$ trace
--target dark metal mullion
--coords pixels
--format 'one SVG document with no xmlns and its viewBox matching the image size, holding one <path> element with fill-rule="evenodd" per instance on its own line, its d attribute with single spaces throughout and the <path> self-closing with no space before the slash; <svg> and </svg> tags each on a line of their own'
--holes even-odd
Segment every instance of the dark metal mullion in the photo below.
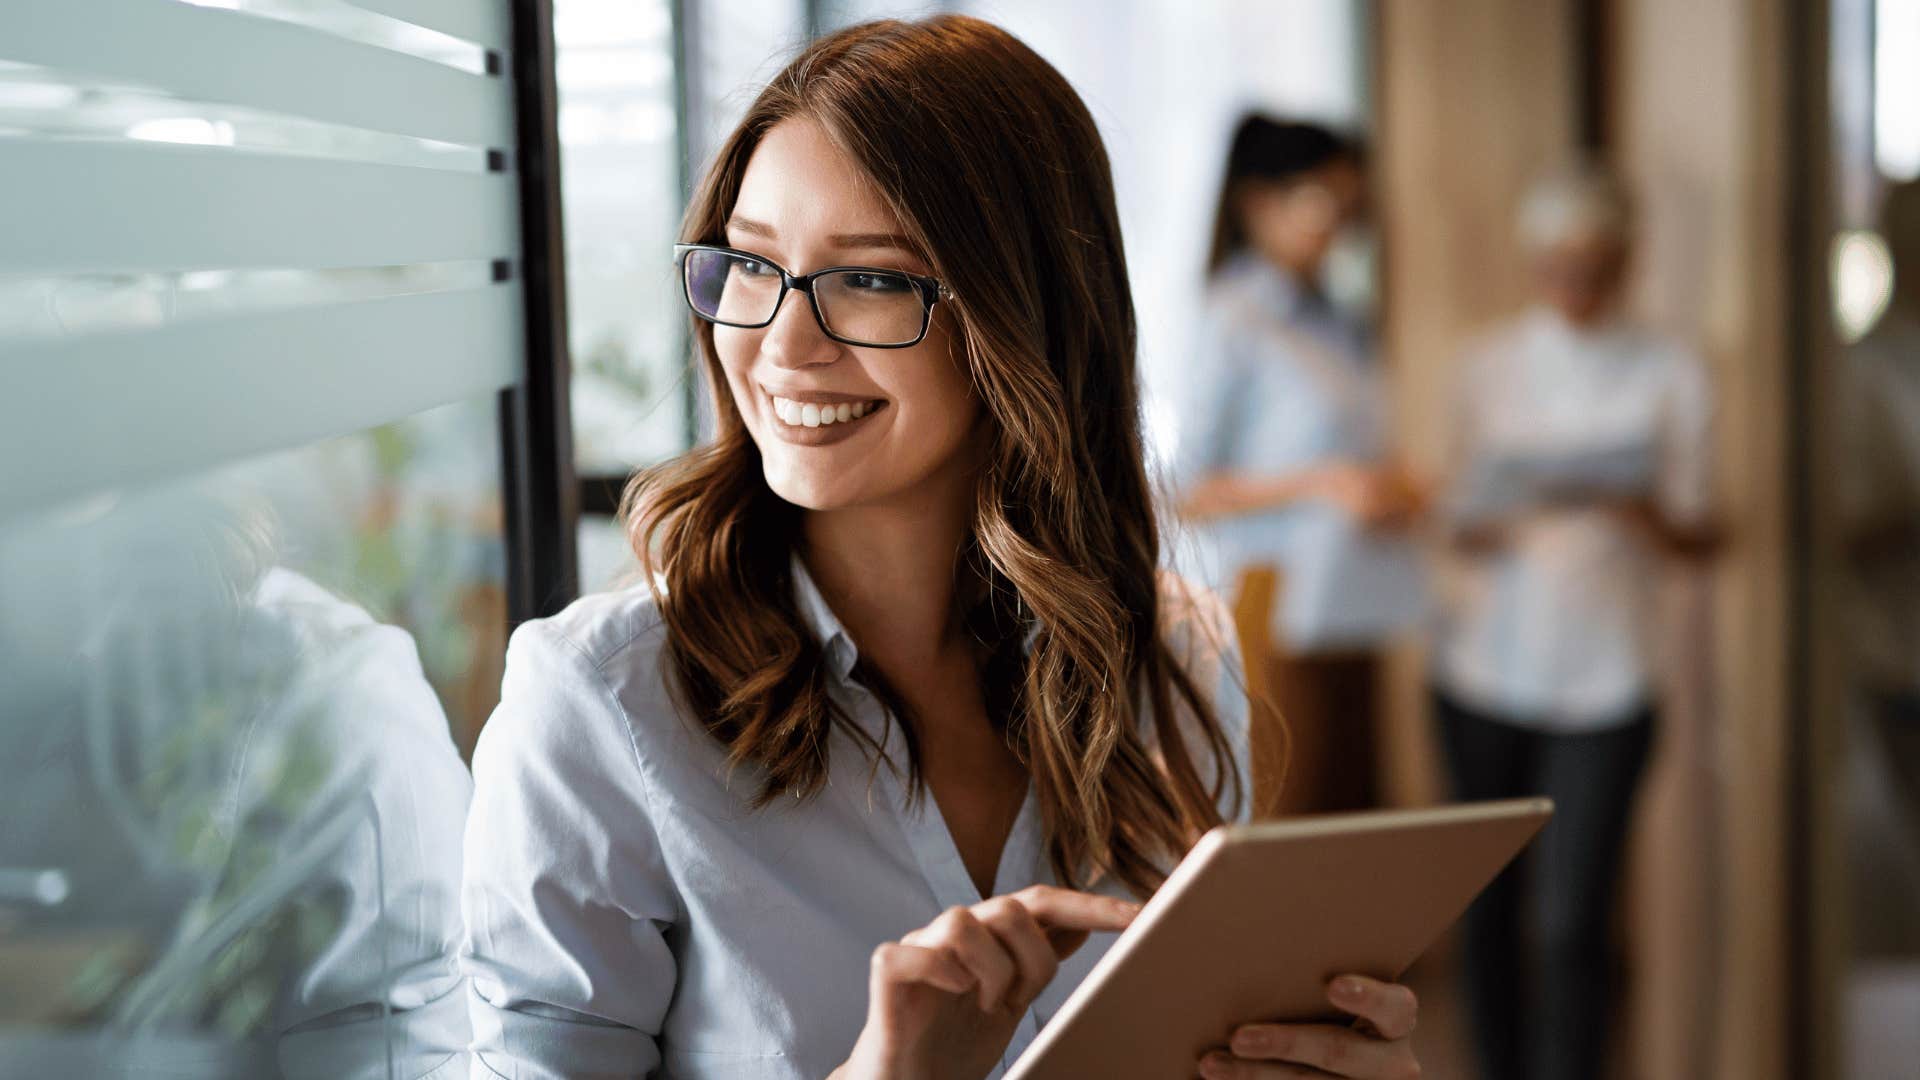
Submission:
<svg viewBox="0 0 1920 1080">
<path fill-rule="evenodd" d="M 512 0 L 513 48 L 511 62 L 515 101 L 522 249 L 520 269 L 525 307 L 526 365 L 522 382 L 500 394 L 509 618 L 510 625 L 556 612 L 578 594 L 576 543 L 578 496 L 574 483 L 569 399 L 570 383 L 553 29 L 551 0 Z"/>
<path fill-rule="evenodd" d="M 604 517 L 617 517 L 619 509 L 619 502 L 629 477 L 626 473 L 598 474 L 581 474 L 577 479 L 580 513 L 585 516 Z"/>
</svg>

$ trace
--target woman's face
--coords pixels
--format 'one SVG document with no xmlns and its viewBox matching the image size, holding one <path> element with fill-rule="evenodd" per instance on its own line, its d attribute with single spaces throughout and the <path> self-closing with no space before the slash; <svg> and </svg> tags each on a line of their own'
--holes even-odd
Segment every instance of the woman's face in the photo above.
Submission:
<svg viewBox="0 0 1920 1080">
<path fill-rule="evenodd" d="M 948 305 L 938 304 L 924 341 L 903 349 L 869 348 L 842 344 L 824 334 L 805 295 L 790 290 L 771 324 L 755 330 L 714 325 L 714 344 L 736 407 L 761 454 L 767 483 L 780 498 L 812 511 L 882 503 L 965 475 L 972 455 L 966 454 L 980 409 L 961 360 L 955 354 L 955 334 Z M 768 130 L 748 163 L 726 231 L 726 245 L 759 255 L 799 276 L 830 266 L 869 266 L 930 276 L 932 268 L 923 254 L 912 249 L 900 222 L 853 161 L 836 147 L 817 121 L 789 118 Z"/>
<path fill-rule="evenodd" d="M 1596 233 L 1580 233 L 1562 240 L 1534 256 L 1534 269 L 1537 287 L 1544 302 L 1574 326 L 1590 326 L 1603 321 L 1615 308 L 1625 282 L 1628 254 L 1626 246 L 1616 238 Z"/>
<path fill-rule="evenodd" d="M 1242 192 L 1240 210 L 1251 245 L 1270 260 L 1302 276 L 1317 275 L 1339 231 L 1358 217 L 1365 195 L 1364 177 L 1353 162 L 1338 158 L 1286 182 L 1253 182 Z"/>
</svg>

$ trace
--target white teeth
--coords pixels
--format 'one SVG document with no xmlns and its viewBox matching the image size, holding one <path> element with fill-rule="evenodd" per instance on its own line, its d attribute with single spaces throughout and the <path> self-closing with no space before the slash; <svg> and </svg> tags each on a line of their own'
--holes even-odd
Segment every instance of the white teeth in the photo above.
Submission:
<svg viewBox="0 0 1920 1080">
<path fill-rule="evenodd" d="M 869 401 L 829 404 L 803 403 L 775 395 L 771 400 L 774 413 L 782 423 L 794 426 L 816 427 L 845 422 L 865 416 L 876 408 L 879 402 Z"/>
</svg>

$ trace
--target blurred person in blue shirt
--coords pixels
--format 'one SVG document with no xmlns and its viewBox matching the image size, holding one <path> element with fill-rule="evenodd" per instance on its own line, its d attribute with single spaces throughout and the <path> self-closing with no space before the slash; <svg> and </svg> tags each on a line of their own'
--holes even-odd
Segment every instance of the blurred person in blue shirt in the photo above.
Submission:
<svg viewBox="0 0 1920 1080">
<path fill-rule="evenodd" d="M 1339 568 L 1368 537 L 1402 533 L 1421 508 L 1415 484 L 1389 457 L 1387 391 L 1368 326 L 1330 297 L 1326 279 L 1331 254 L 1363 213 L 1366 191 L 1362 152 L 1355 143 L 1323 127 L 1248 115 L 1233 136 L 1216 215 L 1204 310 L 1184 389 L 1174 464 L 1182 511 L 1200 525 L 1205 554 L 1226 586 L 1251 566 L 1278 570 L 1281 598 L 1275 609 L 1274 639 L 1283 652 L 1272 684 L 1291 737 L 1292 759 L 1278 810 L 1358 808 L 1372 803 L 1373 729 L 1377 709 L 1378 649 L 1393 626 L 1353 616 L 1351 589 Z M 1336 598 L 1349 609 L 1333 620 L 1300 612 L 1308 596 Z"/>
</svg>

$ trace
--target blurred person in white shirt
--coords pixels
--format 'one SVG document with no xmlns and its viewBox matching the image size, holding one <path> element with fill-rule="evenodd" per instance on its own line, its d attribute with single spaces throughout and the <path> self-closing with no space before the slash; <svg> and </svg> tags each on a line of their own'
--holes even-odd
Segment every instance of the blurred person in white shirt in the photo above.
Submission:
<svg viewBox="0 0 1920 1080">
<path fill-rule="evenodd" d="M 1528 191 L 1517 222 L 1534 274 L 1537 302 L 1483 339 L 1466 358 L 1449 419 L 1450 458 L 1441 521 L 1456 566 L 1443 600 L 1432 670 L 1440 737 L 1458 798 L 1476 799 L 1542 794 L 1555 799 L 1558 813 L 1529 859 L 1508 870 L 1476 903 L 1467 920 L 1467 980 L 1485 1076 L 1537 1080 L 1601 1076 L 1607 1043 L 1609 917 L 1630 810 L 1656 728 L 1658 710 L 1653 617 L 1661 562 L 1710 553 L 1711 392 L 1704 367 L 1684 346 L 1634 324 L 1620 309 L 1634 239 L 1631 201 L 1617 179 L 1578 167 L 1549 176 Z"/>
</svg>

